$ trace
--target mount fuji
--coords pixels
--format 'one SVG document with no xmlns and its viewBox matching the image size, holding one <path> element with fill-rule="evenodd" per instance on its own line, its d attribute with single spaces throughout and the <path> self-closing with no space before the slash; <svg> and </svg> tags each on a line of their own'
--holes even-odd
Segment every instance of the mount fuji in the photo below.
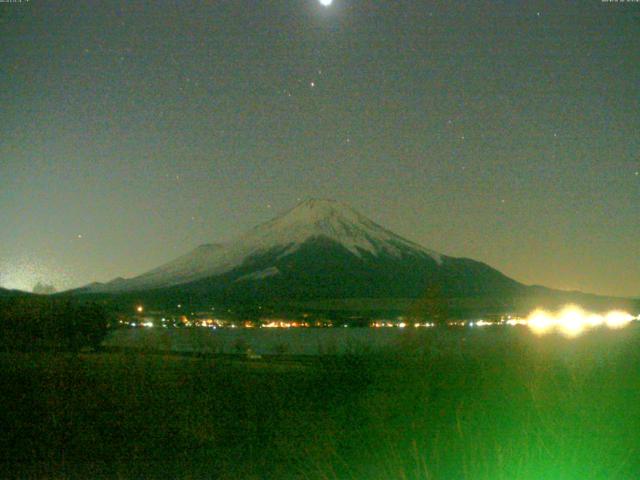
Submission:
<svg viewBox="0 0 640 480">
<path fill-rule="evenodd" d="M 129 299 L 144 300 L 157 305 L 167 305 L 178 302 L 194 305 L 229 304 L 241 305 L 292 302 L 342 301 L 360 299 L 379 304 L 381 300 L 408 299 L 413 302 L 435 297 L 464 306 L 463 310 L 497 311 L 512 306 L 518 298 L 547 295 L 555 291 L 541 287 L 527 287 L 483 263 L 465 258 L 456 258 L 441 254 L 405 239 L 370 220 L 345 204 L 330 200 L 308 200 L 279 216 L 252 229 L 234 241 L 222 244 L 205 244 L 168 263 L 131 279 L 119 278 L 107 283 L 95 283 L 74 291 L 79 294 L 107 294 Z"/>
<path fill-rule="evenodd" d="M 351 261 L 370 263 L 376 260 L 397 261 L 412 259 L 437 265 L 443 264 L 443 256 L 409 241 L 383 228 L 344 204 L 328 200 L 308 200 L 282 215 L 251 230 L 236 240 L 227 244 L 205 244 L 170 262 L 137 277 L 127 280 L 119 278 L 106 284 L 93 284 L 89 290 L 97 292 L 109 292 L 151 289 L 179 285 L 210 277 L 237 272 L 240 276 L 232 275 L 235 281 L 261 280 L 291 272 L 291 259 L 310 253 L 308 249 L 319 248 L 317 261 L 329 261 L 327 249 L 335 250 L 334 254 L 349 257 Z"/>
</svg>

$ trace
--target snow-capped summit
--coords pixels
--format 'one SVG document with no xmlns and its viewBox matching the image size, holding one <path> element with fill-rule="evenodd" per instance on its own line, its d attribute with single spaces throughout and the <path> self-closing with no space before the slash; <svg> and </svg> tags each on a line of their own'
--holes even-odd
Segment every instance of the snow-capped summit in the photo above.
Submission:
<svg viewBox="0 0 640 480">
<path fill-rule="evenodd" d="M 385 253 L 396 257 L 413 250 L 430 255 L 439 262 L 441 257 L 438 253 L 428 250 L 393 233 L 368 219 L 347 205 L 338 201 L 322 199 L 312 199 L 304 202 L 280 216 L 255 228 L 239 239 L 242 244 L 258 249 L 268 249 L 279 246 L 289 245 L 284 254 L 291 253 L 311 238 L 323 237 L 338 243 L 357 256 L 365 252 L 375 255 Z"/>
<path fill-rule="evenodd" d="M 244 264 L 250 259 L 273 252 L 277 252 L 276 259 L 280 259 L 297 251 L 304 245 L 313 240 L 328 241 L 345 249 L 356 257 L 364 255 L 397 257 L 427 257 L 439 264 L 443 261 L 441 255 L 403 238 L 373 222 L 347 205 L 338 201 L 322 199 L 310 199 L 279 216 L 252 229 L 234 241 L 224 244 L 211 244 L 203 245 L 184 255 L 160 267 L 132 279 L 99 285 L 93 285 L 89 288 L 94 291 L 114 291 L 137 290 L 173 286 L 228 272 Z M 251 271 L 248 278 L 263 278 L 257 271 L 253 277 Z M 268 266 L 272 273 L 278 271 L 272 266 Z"/>
</svg>

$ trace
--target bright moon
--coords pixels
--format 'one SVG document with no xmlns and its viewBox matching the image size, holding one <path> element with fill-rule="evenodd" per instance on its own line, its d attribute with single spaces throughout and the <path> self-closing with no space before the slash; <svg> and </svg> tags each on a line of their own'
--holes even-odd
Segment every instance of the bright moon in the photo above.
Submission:
<svg viewBox="0 0 640 480">
<path fill-rule="evenodd" d="M 333 0 L 319 0 L 322 5 L 326 7 L 330 6 L 333 2 Z"/>
</svg>

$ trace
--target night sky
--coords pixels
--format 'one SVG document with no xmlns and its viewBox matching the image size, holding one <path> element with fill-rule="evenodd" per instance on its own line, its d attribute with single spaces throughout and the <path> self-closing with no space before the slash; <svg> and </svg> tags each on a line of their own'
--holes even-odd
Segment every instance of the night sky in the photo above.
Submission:
<svg viewBox="0 0 640 480">
<path fill-rule="evenodd" d="M 640 3 L 501 1 L 403 1 L 337 0 L 328 8 L 316 0 L 142 1 L 24 1 L 0 6 L 0 286 L 30 290 L 37 281 L 51 282 L 59 289 L 141 273 L 205 243 L 227 240 L 310 197 L 334 198 L 348 203 L 365 215 L 409 239 L 446 254 L 482 260 L 521 282 L 614 295 L 640 295 Z"/>
</svg>

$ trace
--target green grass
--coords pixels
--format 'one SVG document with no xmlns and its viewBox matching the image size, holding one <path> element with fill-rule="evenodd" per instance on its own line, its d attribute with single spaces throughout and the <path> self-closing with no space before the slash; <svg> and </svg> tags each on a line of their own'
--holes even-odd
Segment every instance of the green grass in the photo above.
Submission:
<svg viewBox="0 0 640 480">
<path fill-rule="evenodd" d="M 2 478 L 74 478 L 375 479 L 581 480 L 586 479 L 634 479 L 640 472 L 640 330 L 636 325 L 623 331 L 596 331 L 572 341 L 557 337 L 536 338 L 519 329 L 487 329 L 464 333 L 440 330 L 428 337 L 407 335 L 402 348 L 377 352 L 353 351 L 346 355 L 323 357 L 299 365 L 271 360 L 249 364 L 220 356 L 200 358 L 146 353 L 58 354 L 0 354 L 1 411 L 0 474 Z"/>
</svg>

